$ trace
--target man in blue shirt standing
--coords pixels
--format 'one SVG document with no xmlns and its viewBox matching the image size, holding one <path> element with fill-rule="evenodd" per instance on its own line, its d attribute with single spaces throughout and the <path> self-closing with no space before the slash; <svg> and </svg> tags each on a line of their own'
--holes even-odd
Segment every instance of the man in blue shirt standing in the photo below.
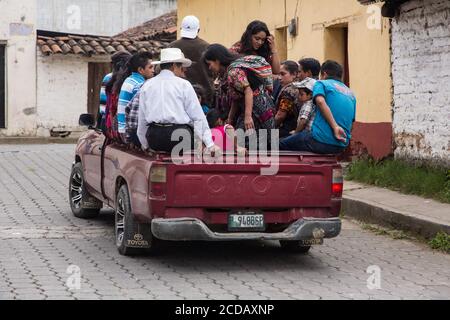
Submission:
<svg viewBox="0 0 450 320">
<path fill-rule="evenodd" d="M 313 100 L 318 109 L 318 112 L 313 124 L 311 132 L 302 132 L 285 139 L 280 142 L 280 150 L 293 151 L 306 151 L 321 154 L 339 154 L 343 152 L 349 144 L 351 137 L 352 127 L 355 120 L 356 112 L 356 100 L 355 96 L 349 88 L 342 82 L 343 68 L 337 62 L 328 60 L 322 65 L 321 72 L 321 80 L 316 83 L 313 92 Z"/>
</svg>

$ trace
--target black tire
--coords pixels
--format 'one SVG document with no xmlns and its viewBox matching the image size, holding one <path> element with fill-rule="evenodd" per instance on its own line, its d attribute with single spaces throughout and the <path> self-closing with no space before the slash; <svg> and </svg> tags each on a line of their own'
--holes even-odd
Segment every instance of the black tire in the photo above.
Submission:
<svg viewBox="0 0 450 320">
<path fill-rule="evenodd" d="M 156 253 L 158 246 L 157 239 L 152 236 L 150 224 L 143 224 L 136 222 L 131 211 L 131 203 L 127 185 L 122 185 L 119 190 L 116 198 L 115 221 L 115 238 L 116 246 L 120 254 L 126 256 L 131 256 Z"/>
<path fill-rule="evenodd" d="M 96 199 L 89 194 L 85 186 L 84 176 L 83 173 L 83 168 L 81 163 L 78 163 L 73 166 L 72 171 L 70 176 L 69 191 L 69 200 L 71 209 L 74 216 L 81 219 L 92 219 L 98 217 L 98 216 L 103 205 L 98 199 Z"/>
<path fill-rule="evenodd" d="M 280 244 L 283 250 L 287 251 L 286 252 L 302 254 L 306 254 L 310 251 L 311 247 L 312 246 L 302 246 L 299 241 L 280 241 Z"/>
</svg>

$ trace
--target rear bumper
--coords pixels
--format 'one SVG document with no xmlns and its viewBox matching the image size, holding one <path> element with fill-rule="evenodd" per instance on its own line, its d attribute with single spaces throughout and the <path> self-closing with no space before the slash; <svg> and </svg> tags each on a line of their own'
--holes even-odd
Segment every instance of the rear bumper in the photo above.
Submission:
<svg viewBox="0 0 450 320">
<path fill-rule="evenodd" d="M 299 220 L 290 225 L 285 231 L 278 233 L 252 233 L 248 232 L 236 233 L 219 233 L 211 231 L 201 220 L 193 218 L 180 218 L 178 219 L 154 219 L 152 222 L 152 232 L 155 237 L 162 240 L 171 241 L 229 241 L 252 240 L 283 240 L 287 241 L 321 239 L 338 237 L 341 231 L 341 221 L 339 218 L 325 219 L 319 219 L 307 218 Z"/>
</svg>

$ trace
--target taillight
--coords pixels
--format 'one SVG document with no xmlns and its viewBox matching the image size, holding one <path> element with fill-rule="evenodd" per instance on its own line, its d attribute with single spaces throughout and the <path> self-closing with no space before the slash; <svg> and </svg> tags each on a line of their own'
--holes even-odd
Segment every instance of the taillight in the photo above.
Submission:
<svg viewBox="0 0 450 320">
<path fill-rule="evenodd" d="M 166 192 L 167 172 L 167 171 L 166 167 L 160 166 L 153 166 L 151 169 L 150 175 L 151 195 L 152 198 L 160 198 L 157 200 L 164 200 Z"/>
<path fill-rule="evenodd" d="M 166 167 L 160 166 L 154 166 L 151 168 L 150 177 L 150 182 L 153 183 L 166 183 L 167 177 L 167 172 Z"/>
<path fill-rule="evenodd" d="M 333 169 L 332 184 L 332 193 L 333 197 L 337 198 L 341 198 L 342 197 L 343 189 L 344 178 L 343 175 L 343 170 L 341 169 Z"/>
</svg>

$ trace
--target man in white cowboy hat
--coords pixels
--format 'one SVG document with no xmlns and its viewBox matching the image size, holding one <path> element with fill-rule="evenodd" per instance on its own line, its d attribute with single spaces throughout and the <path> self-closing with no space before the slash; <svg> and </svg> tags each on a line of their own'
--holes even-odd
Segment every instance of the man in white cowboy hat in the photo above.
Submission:
<svg viewBox="0 0 450 320">
<path fill-rule="evenodd" d="M 214 93 L 213 84 L 213 79 L 205 65 L 201 60 L 203 54 L 209 46 L 209 43 L 205 41 L 198 36 L 200 31 L 200 22 L 197 17 L 190 15 L 184 18 L 181 25 L 180 39 L 173 42 L 168 46 L 171 48 L 180 48 L 187 58 L 193 61 L 193 66 L 186 71 L 186 79 L 190 81 L 194 85 L 201 85 L 206 93 L 206 101 L 204 101 L 207 105 L 211 105 L 212 103 Z"/>
<path fill-rule="evenodd" d="M 182 78 L 185 72 L 185 68 L 192 66 L 192 61 L 186 58 L 181 50 L 177 48 L 169 48 L 161 50 L 161 59 L 152 63 L 160 66 L 161 71 L 159 75 L 147 81 L 141 89 L 140 98 L 138 124 L 138 136 L 144 150 L 150 150 L 170 153 L 174 147 L 178 145 L 180 141 L 176 142 L 172 141 L 172 134 L 178 129 L 184 129 L 190 132 L 191 138 L 191 145 L 193 149 L 193 130 L 212 154 L 218 151 L 213 141 L 211 132 L 207 120 L 193 87 L 190 82 Z"/>
</svg>

